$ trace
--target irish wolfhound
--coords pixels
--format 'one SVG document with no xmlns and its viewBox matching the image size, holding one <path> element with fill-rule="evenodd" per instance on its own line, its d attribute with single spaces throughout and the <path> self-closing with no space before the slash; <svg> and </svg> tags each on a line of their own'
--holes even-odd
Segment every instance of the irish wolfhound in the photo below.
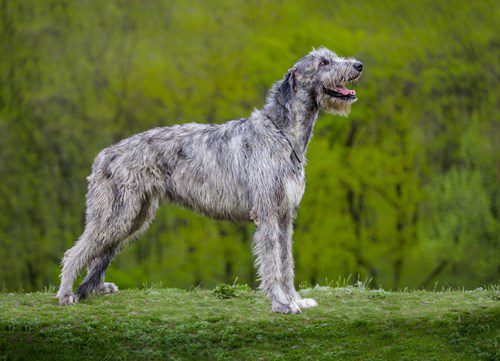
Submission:
<svg viewBox="0 0 500 361">
<path fill-rule="evenodd" d="M 253 221 L 257 227 L 252 241 L 261 288 L 271 301 L 273 311 L 284 313 L 299 313 L 300 309 L 317 306 L 313 299 L 301 299 L 294 287 L 294 265 L 292 255 L 293 221 L 305 188 L 304 166 L 306 149 L 320 108 L 329 113 L 346 116 L 356 98 L 355 91 L 345 88 L 346 84 L 361 77 L 362 63 L 354 59 L 341 58 L 324 47 L 311 52 L 296 63 L 285 76 L 272 86 L 263 109 L 254 111 L 249 117 L 220 124 L 187 124 L 157 128 L 135 135 L 105 149 L 96 157 L 88 181 L 86 223 L 84 231 L 74 246 L 65 253 L 62 263 L 61 284 L 57 295 L 60 305 L 73 304 L 93 293 L 112 293 L 118 290 L 114 283 L 104 283 L 105 271 L 119 250 L 147 229 L 153 218 L 161 200 L 181 205 L 216 219 L 243 222 Z M 89 271 L 74 295 L 72 284 L 85 266 Z"/>
</svg>

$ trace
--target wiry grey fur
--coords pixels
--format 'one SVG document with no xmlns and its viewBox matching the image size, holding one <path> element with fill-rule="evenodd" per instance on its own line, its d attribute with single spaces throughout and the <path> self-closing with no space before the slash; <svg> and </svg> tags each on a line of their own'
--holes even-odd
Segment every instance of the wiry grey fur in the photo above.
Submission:
<svg viewBox="0 0 500 361">
<path fill-rule="evenodd" d="M 273 312 L 298 313 L 300 308 L 315 307 L 316 301 L 309 299 L 301 299 L 294 287 L 294 267 L 292 255 L 293 221 L 305 188 L 304 157 L 320 107 L 331 114 L 347 115 L 356 96 L 340 98 L 331 95 L 331 90 L 360 77 L 362 64 L 355 60 L 340 58 L 324 47 L 311 52 L 296 63 L 281 81 L 276 82 L 270 91 L 264 109 L 254 111 L 250 117 L 221 124 L 188 124 L 157 128 L 135 135 L 105 149 L 96 157 L 88 183 L 87 205 L 85 230 L 74 246 L 65 253 L 62 263 L 61 283 L 57 296 L 61 305 L 73 304 L 92 293 L 111 293 L 119 290 L 113 283 L 104 283 L 104 273 L 116 254 L 129 242 L 144 232 L 153 219 L 161 200 L 181 205 L 216 219 L 243 222 L 253 221 L 257 225 L 253 245 L 261 288 L 271 300 Z M 73 283 L 84 267 L 88 268 L 87 276 L 74 295 Z"/>
</svg>

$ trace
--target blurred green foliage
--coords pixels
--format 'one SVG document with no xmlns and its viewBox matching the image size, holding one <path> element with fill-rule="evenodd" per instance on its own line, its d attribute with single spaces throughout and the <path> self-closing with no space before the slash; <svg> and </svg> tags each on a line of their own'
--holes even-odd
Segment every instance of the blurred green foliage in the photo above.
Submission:
<svg viewBox="0 0 500 361">
<path fill-rule="evenodd" d="M 264 103 L 266 91 L 294 62 L 315 47 L 323 45 L 345 56 L 354 56 L 365 63 L 365 75 L 356 89 L 359 99 L 348 119 L 321 114 L 308 151 L 307 188 L 296 222 L 294 241 L 297 281 L 314 284 L 353 274 L 374 279 L 372 285 L 388 288 L 432 286 L 437 282 L 456 287 L 475 287 L 499 280 L 500 188 L 499 109 L 500 7 L 497 1 L 122 1 L 22 1 L 0 0 L 0 287 L 30 290 L 57 283 L 61 255 L 82 232 L 86 181 L 93 158 L 103 148 L 131 134 L 154 127 L 186 122 L 218 122 L 243 117 Z M 217 222 L 173 206 L 163 206 L 149 231 L 115 260 L 107 277 L 124 287 L 162 281 L 165 287 L 213 286 L 219 282 L 241 281 L 255 287 L 251 239 L 253 226 Z"/>
</svg>

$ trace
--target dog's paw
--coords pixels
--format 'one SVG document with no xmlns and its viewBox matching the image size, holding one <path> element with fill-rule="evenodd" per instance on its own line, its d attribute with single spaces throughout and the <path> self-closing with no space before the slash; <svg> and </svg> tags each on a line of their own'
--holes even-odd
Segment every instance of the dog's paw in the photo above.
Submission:
<svg viewBox="0 0 500 361">
<path fill-rule="evenodd" d="M 308 298 L 304 299 L 296 300 L 297 305 L 301 308 L 312 308 L 317 306 L 318 305 L 316 301 L 315 300 L 310 298 Z"/>
<path fill-rule="evenodd" d="M 284 304 L 277 302 L 273 302 L 272 305 L 272 311 L 275 312 L 285 314 L 297 314 L 301 313 L 300 307 L 299 307 L 295 301 L 293 301 L 288 304 Z"/>
<path fill-rule="evenodd" d="M 104 294 L 109 294 L 116 293 L 119 291 L 117 286 L 113 283 L 104 283 L 101 289 L 101 293 Z"/>
<path fill-rule="evenodd" d="M 78 303 L 78 297 L 74 294 L 68 294 L 70 295 L 66 295 L 58 296 L 60 306 L 64 306 L 76 304 Z"/>
</svg>

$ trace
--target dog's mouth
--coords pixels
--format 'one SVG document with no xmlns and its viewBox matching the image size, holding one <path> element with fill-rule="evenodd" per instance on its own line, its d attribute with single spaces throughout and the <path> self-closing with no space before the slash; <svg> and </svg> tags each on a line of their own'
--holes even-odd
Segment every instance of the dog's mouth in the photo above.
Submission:
<svg viewBox="0 0 500 361">
<path fill-rule="evenodd" d="M 345 84 L 340 84 L 335 86 L 334 85 L 333 89 L 328 89 L 330 88 L 323 87 L 323 92 L 328 95 L 332 97 L 337 98 L 344 100 L 353 100 L 357 99 L 355 90 L 352 90 L 345 87 Z M 355 80 L 360 77 L 359 76 L 347 81 L 350 82 Z"/>
</svg>

